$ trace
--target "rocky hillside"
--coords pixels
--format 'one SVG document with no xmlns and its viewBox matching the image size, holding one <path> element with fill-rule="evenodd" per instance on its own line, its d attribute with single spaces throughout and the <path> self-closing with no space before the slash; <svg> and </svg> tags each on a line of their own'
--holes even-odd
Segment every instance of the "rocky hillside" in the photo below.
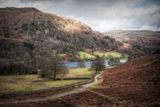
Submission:
<svg viewBox="0 0 160 107">
<path fill-rule="evenodd" d="M 122 52 L 128 53 L 130 56 L 134 57 L 141 56 L 149 54 L 158 53 L 160 53 L 160 32 L 156 31 L 110 31 L 112 32 L 108 32 L 104 35 L 111 36 L 109 37 L 116 39 L 114 40 L 118 41 L 122 43 L 122 45 L 119 45 L 118 50 Z"/>
<path fill-rule="evenodd" d="M 37 56 L 49 56 L 51 55 L 53 51 L 58 51 L 60 53 L 65 53 L 72 56 L 76 56 L 78 51 L 88 49 L 94 50 L 97 49 L 109 50 L 113 50 L 117 48 L 118 44 L 115 40 L 108 37 L 103 38 L 102 34 L 98 32 L 93 31 L 91 28 L 83 23 L 76 20 L 65 17 L 63 17 L 52 14 L 42 12 L 34 8 L 1 8 L 0 11 L 0 71 L 11 71 L 19 68 L 20 71 L 24 71 L 21 69 L 26 69 L 27 71 L 32 67 L 31 64 L 33 59 Z"/>
</svg>

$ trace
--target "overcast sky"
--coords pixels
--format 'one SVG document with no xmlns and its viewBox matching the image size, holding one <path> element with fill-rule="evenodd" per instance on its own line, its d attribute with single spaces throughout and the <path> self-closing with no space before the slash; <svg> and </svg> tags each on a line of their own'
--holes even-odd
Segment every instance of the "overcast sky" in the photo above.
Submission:
<svg viewBox="0 0 160 107">
<path fill-rule="evenodd" d="M 52 13 L 77 19 L 85 23 L 91 27 L 95 30 L 99 31 L 118 30 L 122 29 L 123 30 L 160 30 L 160 0 L 0 0 L 0 7 L 33 7 L 38 8 L 38 9 L 43 11 Z"/>
</svg>

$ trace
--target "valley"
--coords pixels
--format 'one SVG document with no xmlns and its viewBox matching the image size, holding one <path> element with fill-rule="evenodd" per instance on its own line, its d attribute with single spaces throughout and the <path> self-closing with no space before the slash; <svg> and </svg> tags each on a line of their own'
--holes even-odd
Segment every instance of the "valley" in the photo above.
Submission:
<svg viewBox="0 0 160 107">
<path fill-rule="evenodd" d="M 64 16 L 57 15 L 53 13 L 46 12 L 33 7 L 7 7 L 5 8 L 0 8 L 0 107 L 155 107 L 160 106 L 159 94 L 160 86 L 160 80 L 159 76 L 160 72 L 160 31 L 138 30 L 116 30 L 105 32 L 96 31 L 86 24 L 78 20 Z"/>
<path fill-rule="evenodd" d="M 83 89 L 83 85 L 77 88 L 71 90 L 74 90 L 72 91 L 65 92 L 61 92 L 62 94 L 55 93 L 55 97 L 53 93 L 51 97 L 50 98 L 47 94 L 46 98 L 43 96 L 43 98 L 39 98 L 37 95 L 35 100 L 34 98 L 35 98 L 34 94 L 26 96 L 27 97 L 20 96 L 13 100 L 11 96 L 11 98 L 6 100 L 4 98 L 3 103 L 0 103 L 1 106 L 9 107 L 13 104 L 17 106 L 15 107 L 25 106 L 29 107 L 36 106 L 34 107 L 43 106 L 47 103 L 48 107 L 52 106 L 57 107 L 61 106 L 62 107 L 73 107 L 73 105 L 77 107 L 80 106 L 125 106 L 123 107 L 130 106 L 137 106 L 154 107 L 158 105 L 159 105 L 158 92 L 159 94 L 159 78 L 157 74 L 159 73 L 159 60 L 158 55 L 153 55 L 151 56 L 147 56 L 135 59 L 125 64 L 120 65 L 117 67 L 109 69 L 103 72 L 99 78 L 101 78 L 102 79 L 98 79 L 98 77 L 94 77 L 100 81 L 102 82 L 96 82 L 96 84 L 91 85 L 93 87 L 88 87 L 89 85 L 84 85 L 88 89 Z M 137 76 L 141 71 L 141 77 Z M 61 97 L 56 99 L 56 95 Z M 28 99 L 33 98 L 33 101 Z M 127 80 L 129 81 L 126 81 L 126 77 L 128 77 Z M 80 104 L 77 102 L 81 101 L 81 103 Z M 67 94 L 63 96 L 63 93 Z M 118 78 L 119 81 L 115 80 Z M 122 71 L 124 75 L 122 75 Z M 44 95 L 46 94 L 41 93 Z"/>
</svg>

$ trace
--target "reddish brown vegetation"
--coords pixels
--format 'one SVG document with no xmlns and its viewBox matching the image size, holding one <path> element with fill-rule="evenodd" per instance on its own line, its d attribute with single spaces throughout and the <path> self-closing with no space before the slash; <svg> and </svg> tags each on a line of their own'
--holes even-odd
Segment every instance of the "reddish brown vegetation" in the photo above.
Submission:
<svg viewBox="0 0 160 107">
<path fill-rule="evenodd" d="M 160 76 L 159 78 L 160 70 L 160 55 L 154 55 L 150 56 L 147 56 L 139 58 L 136 59 L 128 62 L 129 63 L 124 64 L 112 69 L 105 72 L 103 77 L 104 79 L 103 84 L 102 82 L 103 87 L 107 87 L 106 88 L 100 89 L 95 89 L 98 91 L 106 95 L 110 95 L 118 98 L 121 100 L 128 100 L 139 103 L 143 102 L 148 103 L 156 103 L 160 102 L 160 96 L 159 98 L 160 92 L 159 93 L 160 87 Z"/>
<path fill-rule="evenodd" d="M 28 100 L 32 98 L 33 99 L 40 98 L 44 98 L 48 96 L 54 95 L 66 92 L 74 89 L 75 87 L 72 85 L 68 85 L 70 86 L 59 87 L 51 89 L 48 89 L 44 90 L 31 93 L 31 92 L 27 94 L 28 93 L 16 94 L 0 95 L 0 103 L 3 102 L 3 103 L 6 102 L 15 101 Z"/>
<path fill-rule="evenodd" d="M 43 106 L 48 107 L 74 107 L 78 106 L 81 107 L 85 107 L 92 106 L 90 107 L 97 106 L 102 106 L 106 107 L 103 105 L 113 105 L 112 103 L 105 98 L 99 96 L 95 94 L 88 91 L 84 92 L 78 94 L 75 94 L 60 98 L 56 100 L 51 101 L 35 102 L 27 103 L 11 104 L 5 104 L 1 106 L 10 107 L 45 107 Z"/>
<path fill-rule="evenodd" d="M 159 95 L 160 95 L 159 89 L 160 91 L 160 79 L 159 75 L 160 71 L 160 55 L 153 55 L 151 56 L 147 56 L 135 59 L 125 64 L 119 65 L 119 66 L 105 72 L 103 76 L 104 79 L 102 84 L 97 88 L 91 89 L 97 93 L 101 93 L 103 96 L 94 93 L 88 92 L 77 94 L 71 96 L 67 96 L 65 97 L 60 100 L 65 101 L 72 105 L 77 106 L 81 105 L 86 106 L 92 106 L 99 107 L 97 106 L 111 107 L 115 106 L 116 107 L 128 107 L 132 106 L 143 107 L 155 107 L 159 106 L 160 99 Z M 108 101 L 113 98 L 115 98 L 110 102 Z"/>
</svg>

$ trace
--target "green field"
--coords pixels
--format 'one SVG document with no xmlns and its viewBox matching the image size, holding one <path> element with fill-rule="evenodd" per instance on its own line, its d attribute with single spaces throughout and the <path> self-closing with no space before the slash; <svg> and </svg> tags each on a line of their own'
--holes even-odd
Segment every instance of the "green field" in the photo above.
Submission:
<svg viewBox="0 0 160 107">
<path fill-rule="evenodd" d="M 85 52 L 80 51 L 82 52 L 79 52 L 79 57 L 81 60 L 90 59 L 94 59 L 95 57 L 95 56 Z"/>
<path fill-rule="evenodd" d="M 76 68 L 74 69 L 70 69 L 68 75 L 67 73 L 66 77 L 71 78 L 90 78 L 92 73 L 92 71 L 91 71 L 87 68 Z"/>
<path fill-rule="evenodd" d="M 14 75 L 0 76 L 0 93 L 15 92 L 27 92 L 37 90 L 46 89 L 54 87 L 59 87 L 71 84 L 82 81 L 87 80 L 82 78 L 87 78 L 89 79 L 91 75 L 91 71 L 85 68 L 75 68 L 77 69 L 73 69 L 69 70 L 69 73 L 65 76 L 64 80 L 58 80 L 54 81 L 50 80 L 45 80 L 39 77 L 39 75 Z"/>
<path fill-rule="evenodd" d="M 128 54 L 127 56 L 126 54 L 122 56 L 121 59 L 128 60 Z"/>
<path fill-rule="evenodd" d="M 79 57 L 81 60 L 90 59 L 95 59 L 96 56 L 98 56 L 106 58 L 116 58 L 127 59 L 128 57 L 128 56 L 115 51 L 107 51 L 109 52 L 101 51 L 95 51 L 91 53 L 89 53 L 81 51 L 80 53 L 79 51 Z"/>
<path fill-rule="evenodd" d="M 118 52 L 113 51 L 107 52 L 96 51 L 92 53 L 95 55 L 97 55 L 101 57 L 108 58 L 112 58 L 110 57 L 115 58 L 120 58 L 122 54 Z"/>
</svg>

